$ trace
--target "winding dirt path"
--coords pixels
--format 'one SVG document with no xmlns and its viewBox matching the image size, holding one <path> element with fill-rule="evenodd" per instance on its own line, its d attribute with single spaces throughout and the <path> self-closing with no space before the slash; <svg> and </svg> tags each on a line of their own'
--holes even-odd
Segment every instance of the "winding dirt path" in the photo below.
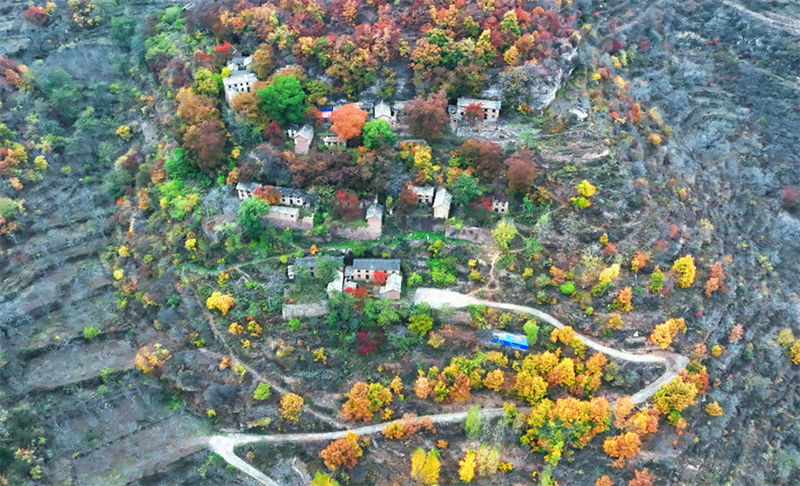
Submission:
<svg viewBox="0 0 800 486">
<path fill-rule="evenodd" d="M 664 364 L 665 372 L 655 381 L 630 397 L 635 404 L 640 404 L 652 397 L 663 384 L 669 381 L 688 364 L 689 359 L 679 354 L 663 351 L 655 351 L 647 354 L 637 353 L 612 348 L 592 338 L 583 335 L 576 332 L 576 336 L 588 347 L 618 360 L 640 363 Z M 483 305 L 532 315 L 558 328 L 566 327 L 563 323 L 551 315 L 532 307 L 515 304 L 493 302 L 452 291 L 432 288 L 418 288 L 413 299 L 415 303 L 426 303 L 437 309 L 448 306 L 454 308 L 466 307 L 470 305 Z"/>
<path fill-rule="evenodd" d="M 276 482 L 235 454 L 235 447 L 253 443 L 264 442 L 277 444 L 289 442 L 309 442 L 332 441 L 343 437 L 350 431 L 362 436 L 380 433 L 390 421 L 382 423 L 349 429 L 318 433 L 278 434 L 263 435 L 240 433 L 208 436 L 206 440 L 208 447 L 233 466 L 266 486 L 279 486 Z M 650 399 L 662 385 L 669 381 L 688 364 L 689 359 L 679 354 L 661 351 L 644 354 L 615 349 L 586 336 L 576 333 L 577 337 L 588 347 L 619 360 L 637 363 L 663 364 L 666 370 L 658 379 L 630 397 L 635 404 L 640 404 Z M 460 308 L 472 305 L 484 305 L 533 315 L 557 328 L 566 327 L 563 323 L 551 315 L 537 309 L 523 305 L 493 302 L 452 291 L 432 288 L 418 288 L 414 296 L 414 303 L 427 303 L 433 308 L 440 309 L 444 307 Z M 415 420 L 429 419 L 434 423 L 457 423 L 465 420 L 468 412 L 457 412 L 417 417 Z M 481 411 L 481 418 L 496 418 L 504 415 L 503 408 L 489 408 Z"/>
</svg>

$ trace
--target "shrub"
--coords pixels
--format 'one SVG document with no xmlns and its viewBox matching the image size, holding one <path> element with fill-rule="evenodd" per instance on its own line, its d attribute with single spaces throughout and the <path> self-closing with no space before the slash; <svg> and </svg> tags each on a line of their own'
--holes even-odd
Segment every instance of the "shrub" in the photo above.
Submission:
<svg viewBox="0 0 800 486">
<path fill-rule="evenodd" d="M 480 436 L 481 418 L 481 408 L 479 404 L 474 404 L 468 409 L 465 424 L 465 431 L 468 438 L 474 440 Z"/>
<path fill-rule="evenodd" d="M 523 327 L 523 331 L 525 332 L 529 346 L 533 346 L 537 341 L 540 328 L 537 324 L 535 320 L 531 319 L 524 323 Z"/>
<path fill-rule="evenodd" d="M 91 340 L 96 338 L 100 335 L 101 331 L 97 328 L 92 326 L 86 326 L 83 330 L 83 334 L 85 339 L 87 339 Z"/>
<path fill-rule="evenodd" d="M 262 382 L 260 382 L 254 391 L 253 396 L 255 400 L 263 401 L 270 397 L 271 393 L 271 389 L 270 385 Z"/>
<path fill-rule="evenodd" d="M 663 287 L 664 277 L 663 273 L 658 265 L 656 265 L 651 275 L 651 279 L 650 290 L 651 293 L 657 293 L 661 291 Z"/>
<path fill-rule="evenodd" d="M 691 286 L 694 281 L 696 269 L 692 255 L 686 255 L 675 260 L 672 269 L 678 274 L 678 287 L 685 288 Z"/>
<path fill-rule="evenodd" d="M 299 395 L 292 393 L 288 393 L 281 398 L 281 405 L 280 412 L 282 418 L 295 422 L 299 422 L 299 415 L 305 400 Z"/>
<path fill-rule="evenodd" d="M 363 450 L 358 444 L 359 436 L 351 431 L 348 431 L 345 437 L 334 441 L 327 446 L 320 454 L 323 459 L 326 466 L 332 470 L 342 467 L 346 469 L 352 469 L 357 464 L 358 458 L 363 455 Z"/>
</svg>

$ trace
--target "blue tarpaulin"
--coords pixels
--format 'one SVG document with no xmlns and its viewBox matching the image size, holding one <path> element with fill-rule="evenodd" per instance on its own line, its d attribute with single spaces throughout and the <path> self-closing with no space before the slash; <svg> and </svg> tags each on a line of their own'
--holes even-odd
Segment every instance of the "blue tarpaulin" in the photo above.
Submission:
<svg viewBox="0 0 800 486">
<path fill-rule="evenodd" d="M 526 337 L 527 336 L 500 331 L 494 331 L 491 342 L 516 349 L 528 351 L 529 345 Z"/>
</svg>

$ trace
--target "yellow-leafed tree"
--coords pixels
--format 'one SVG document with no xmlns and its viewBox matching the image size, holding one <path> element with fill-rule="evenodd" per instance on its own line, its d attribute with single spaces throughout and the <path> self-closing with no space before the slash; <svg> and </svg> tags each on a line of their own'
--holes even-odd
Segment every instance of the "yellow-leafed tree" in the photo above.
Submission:
<svg viewBox="0 0 800 486">
<path fill-rule="evenodd" d="M 477 464 L 476 459 L 476 453 L 472 450 L 468 450 L 465 455 L 465 456 L 459 463 L 459 476 L 461 480 L 468 483 L 474 478 L 475 474 L 475 469 Z"/>
<path fill-rule="evenodd" d="M 438 458 L 438 451 L 434 449 L 430 451 L 426 455 L 423 449 L 419 448 L 413 453 L 412 457 L 411 478 L 421 484 L 428 485 L 433 485 L 438 484 L 440 468 L 440 462 Z"/>
</svg>

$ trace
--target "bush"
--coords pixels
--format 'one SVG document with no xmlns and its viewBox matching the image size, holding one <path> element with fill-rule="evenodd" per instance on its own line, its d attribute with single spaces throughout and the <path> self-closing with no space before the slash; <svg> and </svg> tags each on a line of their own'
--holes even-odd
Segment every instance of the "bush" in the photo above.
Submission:
<svg viewBox="0 0 800 486">
<path fill-rule="evenodd" d="M 465 431 L 468 439 L 474 440 L 479 438 L 480 434 L 481 420 L 481 408 L 479 404 L 475 404 L 468 409 L 467 416 L 465 423 Z"/>
<path fill-rule="evenodd" d="M 523 329 L 526 335 L 529 346 L 533 345 L 537 342 L 538 336 L 540 329 L 535 320 L 532 319 L 525 322 Z"/>
<path fill-rule="evenodd" d="M 194 175 L 195 173 L 194 166 L 189 160 L 183 148 L 177 147 L 169 154 L 164 163 L 164 168 L 170 178 L 178 180 L 184 180 Z"/>
<path fill-rule="evenodd" d="M 97 338 L 100 334 L 101 333 L 100 329 L 97 328 L 92 326 L 86 326 L 83 330 L 83 334 L 85 339 L 89 339 L 89 340 Z"/>
<path fill-rule="evenodd" d="M 265 400 L 270 397 L 271 393 L 271 389 L 270 385 L 262 382 L 260 382 L 257 386 L 253 394 L 254 399 L 260 401 Z"/>
</svg>

